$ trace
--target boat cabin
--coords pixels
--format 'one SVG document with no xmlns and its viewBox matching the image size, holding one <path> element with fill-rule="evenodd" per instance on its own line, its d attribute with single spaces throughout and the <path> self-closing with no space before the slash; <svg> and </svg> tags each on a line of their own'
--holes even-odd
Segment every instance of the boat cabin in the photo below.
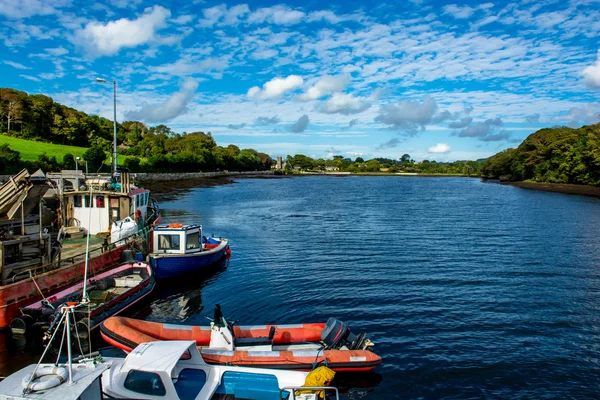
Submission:
<svg viewBox="0 0 600 400">
<path fill-rule="evenodd" d="M 155 227 L 153 231 L 152 253 L 165 254 L 190 254 L 197 253 L 202 251 L 202 225 L 172 224 L 163 224 Z"/>
<path fill-rule="evenodd" d="M 129 178 L 121 174 L 121 184 L 111 183 L 110 177 L 99 177 L 85 180 L 85 184 L 72 191 L 63 192 L 65 220 L 65 227 L 78 226 L 84 228 L 92 235 L 109 232 L 113 223 L 130 217 L 143 226 L 145 221 L 154 213 L 154 206 L 148 190 L 128 184 Z"/>
<path fill-rule="evenodd" d="M 107 395 L 119 398 L 153 399 L 157 398 L 208 399 L 215 395 L 232 395 L 236 398 L 274 400 L 290 397 L 288 391 L 284 391 L 280 398 L 281 388 L 285 386 L 301 386 L 304 382 L 306 373 L 295 371 L 286 371 L 227 366 L 208 365 L 202 358 L 194 341 L 159 341 L 139 344 L 123 361 L 113 362 L 113 366 L 103 377 L 103 386 Z"/>
</svg>

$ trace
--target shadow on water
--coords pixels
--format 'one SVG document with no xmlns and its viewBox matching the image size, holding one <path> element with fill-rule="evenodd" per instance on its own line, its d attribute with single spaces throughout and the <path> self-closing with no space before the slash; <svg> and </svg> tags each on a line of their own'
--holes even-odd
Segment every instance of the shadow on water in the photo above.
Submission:
<svg viewBox="0 0 600 400">
<path fill-rule="evenodd" d="M 196 273 L 157 282 L 150 303 L 133 315 L 137 318 L 160 321 L 170 321 L 185 322 L 189 317 L 200 314 L 204 308 L 202 301 L 202 289 L 208 285 L 216 281 L 221 274 L 225 271 L 229 265 L 229 260 L 225 258 L 220 261 Z"/>
</svg>

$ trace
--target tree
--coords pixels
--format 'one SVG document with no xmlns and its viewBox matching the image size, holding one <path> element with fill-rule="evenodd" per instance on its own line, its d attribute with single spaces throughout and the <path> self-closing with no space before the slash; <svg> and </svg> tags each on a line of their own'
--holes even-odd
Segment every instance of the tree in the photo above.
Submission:
<svg viewBox="0 0 600 400">
<path fill-rule="evenodd" d="M 411 159 L 410 155 L 408 154 L 403 154 L 401 158 L 400 159 L 401 164 L 410 163 Z"/>
<path fill-rule="evenodd" d="M 63 156 L 62 165 L 62 169 L 68 170 L 69 169 L 73 169 L 75 166 L 75 159 L 73 155 L 69 153 L 70 154 L 66 154 Z"/>
<path fill-rule="evenodd" d="M 88 166 L 91 172 L 99 171 L 102 166 L 103 166 L 106 159 L 106 154 L 102 146 L 94 145 L 87 150 L 83 155 L 84 160 L 88 162 Z"/>
<path fill-rule="evenodd" d="M 0 147 L 0 171 L 3 171 L 3 173 L 15 173 L 22 169 L 21 162 L 20 153 L 17 151 L 11 149 L 8 144 L 2 144 Z"/>
<path fill-rule="evenodd" d="M 357 164 L 362 163 L 364 163 L 365 162 L 363 158 L 361 157 L 357 157 L 354 162 Z"/>
</svg>

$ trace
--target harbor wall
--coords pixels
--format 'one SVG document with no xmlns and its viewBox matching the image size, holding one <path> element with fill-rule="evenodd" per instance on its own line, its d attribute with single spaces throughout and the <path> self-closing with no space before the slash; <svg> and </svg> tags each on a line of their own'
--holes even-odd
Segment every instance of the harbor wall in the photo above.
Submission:
<svg viewBox="0 0 600 400">
<path fill-rule="evenodd" d="M 204 178 L 225 177 L 248 176 L 259 176 L 274 175 L 274 171 L 230 171 L 226 172 L 201 172 L 179 173 L 135 173 L 136 180 L 140 182 L 148 183 L 161 182 L 178 181 L 195 180 Z"/>
</svg>

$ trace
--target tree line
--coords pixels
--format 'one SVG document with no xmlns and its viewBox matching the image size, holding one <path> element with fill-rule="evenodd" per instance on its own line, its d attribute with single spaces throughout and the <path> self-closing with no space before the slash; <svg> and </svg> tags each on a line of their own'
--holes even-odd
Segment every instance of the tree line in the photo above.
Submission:
<svg viewBox="0 0 600 400">
<path fill-rule="evenodd" d="M 226 147 L 217 146 L 210 132 L 175 133 L 165 125 L 150 127 L 139 121 L 127 121 L 117 124 L 117 136 L 118 154 L 125 156 L 124 165 L 132 171 L 163 172 L 229 170 L 241 171 L 270 169 L 272 161 L 268 155 L 252 149 L 240 149 L 233 144 Z M 27 93 L 9 88 L 0 88 L 0 134 L 36 141 L 85 147 L 89 148 L 83 157 L 92 172 L 105 167 L 106 172 L 111 170 L 105 160 L 112 153 L 113 133 L 113 121 L 97 116 L 87 114 L 53 101 L 51 97 L 39 94 L 28 95 Z M 21 167 L 40 168 L 47 170 L 54 170 L 63 167 L 73 168 L 73 157 L 69 154 L 66 160 L 57 160 L 54 156 L 41 154 L 38 161 L 30 162 L 21 161 L 18 153 L 6 145 L 0 148 L 0 167 L 8 174 Z"/>
<path fill-rule="evenodd" d="M 481 173 L 483 177 L 513 181 L 530 181 L 554 183 L 581 184 L 600 186 L 600 123 L 575 129 L 566 127 L 558 127 L 541 129 L 527 137 L 517 148 L 504 150 L 486 160 L 481 167 Z"/>
<path fill-rule="evenodd" d="M 381 172 L 396 173 L 400 172 L 413 173 L 438 174 L 447 174 L 473 176 L 479 176 L 482 161 L 471 161 L 439 162 L 432 160 L 424 160 L 421 162 L 415 162 L 409 154 L 403 154 L 399 159 L 381 158 L 377 158 L 365 160 L 361 157 L 357 157 L 353 160 L 342 156 L 334 156 L 331 160 L 322 158 L 316 159 L 300 154 L 293 155 L 295 156 L 288 155 L 286 159 L 292 168 L 307 171 L 339 171 L 355 173 L 374 173 Z"/>
</svg>

